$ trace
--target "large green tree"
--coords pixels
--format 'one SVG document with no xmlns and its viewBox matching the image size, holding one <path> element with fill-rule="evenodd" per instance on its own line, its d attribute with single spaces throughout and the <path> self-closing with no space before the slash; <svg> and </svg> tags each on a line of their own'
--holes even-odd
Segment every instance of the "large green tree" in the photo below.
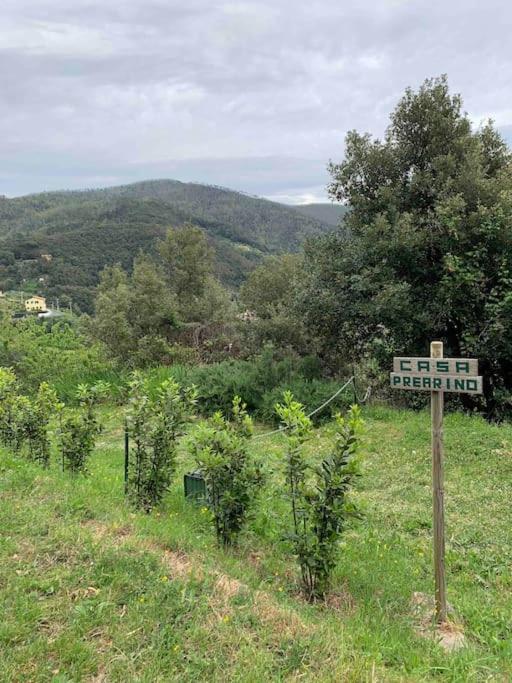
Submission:
<svg viewBox="0 0 512 683">
<path fill-rule="evenodd" d="M 214 253 L 208 242 L 205 232 L 199 228 L 188 223 L 181 228 L 169 229 L 165 239 L 158 243 L 158 248 L 169 283 L 179 300 L 186 303 L 203 296 L 208 279 L 212 274 L 214 259 Z"/>
<path fill-rule="evenodd" d="M 383 365 L 388 366 L 392 353 L 427 354 L 430 339 L 444 339 L 447 354 L 479 357 L 485 380 L 484 407 L 490 416 L 496 416 L 508 408 L 512 377 L 512 172 L 510 152 L 491 122 L 475 131 L 463 110 L 461 97 L 450 93 L 446 77 L 428 80 L 416 92 L 408 88 L 393 113 L 383 140 L 373 140 L 369 134 L 347 133 L 344 161 L 330 164 L 332 179 L 329 189 L 332 198 L 351 205 L 345 224 L 349 235 L 336 234 L 311 242 L 306 250 L 307 285 L 302 298 L 302 308 L 311 331 L 317 335 L 323 354 L 334 364 L 338 358 L 357 359 L 364 355 L 378 353 Z"/>
<path fill-rule="evenodd" d="M 168 343 L 177 325 L 176 308 L 174 297 L 167 286 L 161 269 L 150 257 L 141 253 L 134 261 L 133 271 L 131 277 L 118 265 L 107 267 L 101 274 L 95 306 L 95 316 L 90 325 L 91 334 L 104 343 L 112 356 L 135 366 L 161 361 L 169 351 Z"/>
<path fill-rule="evenodd" d="M 307 350 L 307 336 L 303 322 L 294 309 L 297 292 L 301 285 L 302 257 L 295 254 L 285 254 L 280 256 L 270 257 L 254 269 L 242 286 L 240 292 L 241 302 L 254 317 L 250 316 L 241 326 L 245 350 L 249 353 L 258 353 L 266 343 L 271 343 L 279 348 L 292 348 L 297 351 L 302 352 Z"/>
</svg>

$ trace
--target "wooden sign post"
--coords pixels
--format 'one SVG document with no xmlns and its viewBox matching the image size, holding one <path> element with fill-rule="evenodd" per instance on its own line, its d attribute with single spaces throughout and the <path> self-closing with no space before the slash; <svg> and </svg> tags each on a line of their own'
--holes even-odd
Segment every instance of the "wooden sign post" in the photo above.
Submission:
<svg viewBox="0 0 512 683">
<path fill-rule="evenodd" d="M 390 376 L 392 388 L 425 391 L 431 391 L 432 468 L 433 494 L 433 542 L 434 554 L 436 622 L 441 623 L 446 621 L 447 613 L 445 564 L 444 509 L 443 459 L 443 422 L 444 392 L 449 391 L 461 393 L 482 393 L 482 377 L 478 376 L 478 361 L 474 359 L 444 359 L 442 342 L 433 341 L 430 348 L 430 358 L 394 358 L 393 371 Z"/>
</svg>

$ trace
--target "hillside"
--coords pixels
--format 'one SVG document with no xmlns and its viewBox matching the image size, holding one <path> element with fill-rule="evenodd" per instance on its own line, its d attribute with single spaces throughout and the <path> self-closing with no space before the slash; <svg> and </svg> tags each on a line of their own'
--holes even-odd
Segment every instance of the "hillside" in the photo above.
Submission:
<svg viewBox="0 0 512 683">
<path fill-rule="evenodd" d="M 8 289 L 22 285 L 50 296 L 70 297 L 82 310 L 90 310 L 93 290 L 100 271 L 105 265 L 118 262 L 129 269 L 138 250 L 154 252 L 156 244 L 170 226 L 180 226 L 190 221 L 206 231 L 216 252 L 219 277 L 229 286 L 238 286 L 257 262 L 266 255 L 297 250 L 308 236 L 325 232 L 330 228 L 326 223 L 304 215 L 289 207 L 221 188 L 169 180 L 157 180 L 98 190 L 43 193 L 11 199 L 0 197 L 0 289 Z"/>
<path fill-rule="evenodd" d="M 348 211 L 348 207 L 339 204 L 325 203 L 311 203 L 309 204 L 299 205 L 292 207 L 304 215 L 332 226 L 339 226 Z"/>
<path fill-rule="evenodd" d="M 0 548 L 0 599 L 2 603 L 2 681 L 226 681 L 417 682 L 509 681 L 512 674 L 510 504 L 512 426 L 488 425 L 478 418 L 451 413 L 445 422 L 449 456 L 446 461 L 449 579 L 449 598 L 469 645 L 461 651 L 447 654 L 428 637 L 429 622 L 418 608 L 418 598 L 432 594 L 429 416 L 426 412 L 401 412 L 377 407 L 366 410 L 364 470 L 355 497 L 364 514 L 346 532 L 328 603 L 307 605 L 296 592 L 297 572 L 282 534 L 291 517 L 281 477 L 284 442 L 280 433 L 251 444 L 269 468 L 269 479 L 242 541 L 233 553 L 216 548 L 209 509 L 184 501 L 182 475 L 195 466 L 184 450 L 180 450 L 179 471 L 160 509 L 150 515 L 132 510 L 124 501 L 122 419 L 118 405 L 102 414 L 106 424 L 86 478 L 61 473 L 56 452 L 47 471 L 0 448 L 0 520 L 6 533 Z M 316 459 L 329 448 L 333 426 L 327 425 L 307 444 L 310 457 Z"/>
</svg>

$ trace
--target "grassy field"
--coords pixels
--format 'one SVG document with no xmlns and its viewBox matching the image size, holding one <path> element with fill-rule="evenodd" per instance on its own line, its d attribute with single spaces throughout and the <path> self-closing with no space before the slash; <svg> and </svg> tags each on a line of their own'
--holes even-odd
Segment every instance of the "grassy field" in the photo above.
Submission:
<svg viewBox="0 0 512 683">
<path fill-rule="evenodd" d="M 512 676 L 512 426 L 488 426 L 481 419 L 449 414 L 445 425 L 448 586 L 449 599 L 468 644 L 455 654 L 446 654 L 435 642 L 418 634 L 419 623 L 411 602 L 415 592 L 432 593 L 429 415 L 375 408 L 367 409 L 363 475 L 356 495 L 365 515 L 346 535 L 332 593 L 326 605 L 306 605 L 297 594 L 295 563 L 287 556 L 282 534 L 288 518 L 280 472 L 281 436 L 254 442 L 271 472 L 270 482 L 238 550 L 226 555 L 215 547 L 208 510 L 183 501 L 181 475 L 160 511 L 148 516 L 128 510 L 123 499 L 122 417 L 118 409 L 105 412 L 106 428 L 86 479 L 61 474 L 54 463 L 49 473 L 4 451 L 0 453 L 0 660 L 0 681 L 97 681 L 430 681 L 510 681 Z M 313 459 L 325 450 L 331 429 L 329 424 L 316 432 L 308 447 Z M 191 467 L 182 453 L 180 475 Z"/>
</svg>

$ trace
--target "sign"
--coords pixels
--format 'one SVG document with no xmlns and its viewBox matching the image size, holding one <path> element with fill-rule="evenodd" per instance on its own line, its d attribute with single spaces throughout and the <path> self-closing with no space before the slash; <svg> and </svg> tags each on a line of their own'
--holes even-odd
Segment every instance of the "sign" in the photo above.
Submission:
<svg viewBox="0 0 512 683">
<path fill-rule="evenodd" d="M 457 375 L 448 375 L 442 376 L 436 375 L 405 373 L 398 373 L 392 372 L 390 375 L 392 388 L 421 391 L 435 391 L 478 394 L 482 393 L 482 377 L 479 376 L 473 377 Z"/>
<path fill-rule="evenodd" d="M 443 459 L 443 422 L 444 392 L 482 394 L 482 377 L 478 375 L 478 359 L 444 359 L 442 342 L 432 342 L 429 358 L 403 357 L 394 357 L 393 362 L 393 370 L 390 374 L 391 388 L 418 391 L 431 391 L 432 474 L 433 478 L 433 530 L 436 619 L 439 624 L 445 622 L 447 617 L 445 562 Z"/>
<path fill-rule="evenodd" d="M 433 391 L 478 394 L 482 393 L 482 377 L 478 375 L 478 360 L 474 359 L 396 357 L 393 360 L 393 371 L 390 375 L 391 387 L 398 389 L 425 391 Z"/>
<path fill-rule="evenodd" d="M 478 360 L 474 359 L 452 359 L 420 358 L 413 358 L 395 357 L 393 360 L 393 372 L 398 373 L 406 372 L 408 373 L 436 375 L 444 376 L 448 375 L 459 376 L 474 376 L 478 375 Z"/>
</svg>

